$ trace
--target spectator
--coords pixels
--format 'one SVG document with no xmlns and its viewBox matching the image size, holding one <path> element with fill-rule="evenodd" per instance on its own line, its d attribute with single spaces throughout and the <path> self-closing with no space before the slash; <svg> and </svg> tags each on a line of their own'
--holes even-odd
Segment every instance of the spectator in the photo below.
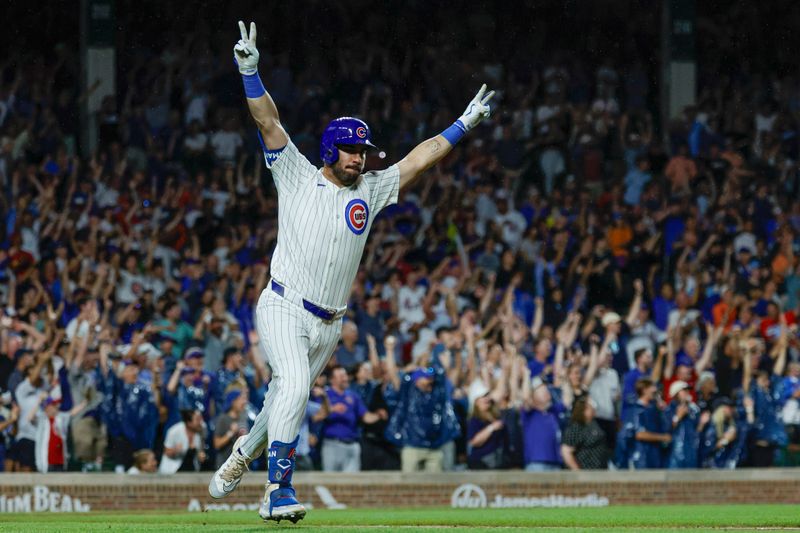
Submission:
<svg viewBox="0 0 800 533">
<path fill-rule="evenodd" d="M 179 412 L 185 410 L 197 410 L 201 412 L 205 421 L 210 422 L 211 410 L 211 405 L 216 395 L 215 391 L 217 384 L 213 375 L 203 369 L 204 365 L 204 355 L 202 349 L 195 347 L 191 347 L 186 350 L 183 360 L 177 363 L 175 370 L 166 385 L 165 403 L 167 403 L 169 409 L 167 427 L 177 422 Z"/>
<path fill-rule="evenodd" d="M 383 349 L 383 344 L 386 328 L 386 312 L 381 310 L 381 300 L 379 294 L 372 294 L 367 296 L 365 301 L 363 310 L 359 309 L 357 313 L 356 323 L 358 327 L 359 341 L 357 345 L 368 346 L 368 335 L 374 337 L 380 356 L 384 356 Z"/>
<path fill-rule="evenodd" d="M 255 375 L 246 373 L 246 366 L 244 357 L 241 350 L 235 347 L 228 347 L 223 353 L 222 366 L 216 371 L 216 383 L 215 387 L 216 399 L 216 413 L 225 413 L 225 396 L 232 390 L 244 390 L 251 391 L 258 388 Z M 246 395 L 245 400 L 249 399 Z"/>
<path fill-rule="evenodd" d="M 413 371 L 404 373 L 401 379 L 397 377 L 392 357 L 387 357 L 388 370 L 393 377 L 392 388 L 397 396 L 391 400 L 396 406 L 390 416 L 389 424 L 386 429 L 386 438 L 394 444 L 401 447 L 401 465 L 403 473 L 423 470 L 429 472 L 441 472 L 444 467 L 444 445 L 453 440 L 459 433 L 444 369 L 438 359 L 432 360 L 433 366 L 418 366 Z"/>
<path fill-rule="evenodd" d="M 363 363 L 357 367 L 354 382 L 350 388 L 360 396 L 369 411 L 381 414 L 386 413 L 387 417 L 382 417 L 373 424 L 364 423 L 362 427 L 361 444 L 361 464 L 362 470 L 400 470 L 400 458 L 399 453 L 395 446 L 386 439 L 385 432 L 388 422 L 387 418 L 390 407 L 386 393 L 393 380 L 388 363 L 379 359 L 377 339 L 369 334 L 366 338 L 370 363 Z M 394 350 L 394 345 L 390 342 L 384 342 L 383 350 L 385 354 L 392 353 L 386 350 Z M 391 336 L 386 339 L 394 340 Z M 379 375 L 382 379 L 375 379 Z M 395 357 L 391 355 L 386 357 Z"/>
<path fill-rule="evenodd" d="M 204 434 L 206 427 L 200 412 L 196 410 L 182 410 L 181 415 L 182 421 L 169 428 L 164 439 L 164 452 L 159 467 L 159 474 L 173 474 L 180 471 L 185 472 L 199 471 L 201 464 L 207 459 L 203 443 L 205 439 Z"/>
<path fill-rule="evenodd" d="M 19 348 L 14 353 L 14 360 L 15 362 L 14 369 L 9 376 L 7 382 L 7 387 L 9 391 L 15 391 L 19 385 L 25 378 L 28 369 L 33 365 L 34 361 L 32 350 L 25 348 Z"/>
<path fill-rule="evenodd" d="M 701 410 L 692 400 L 688 383 L 681 381 L 676 381 L 671 384 L 669 394 L 672 400 L 667 409 L 667 418 L 671 420 L 672 438 L 671 447 L 666 467 L 671 469 L 684 468 L 698 468 L 699 432 L 700 426 L 708 422 L 708 413 L 705 420 L 701 421 Z"/>
<path fill-rule="evenodd" d="M 334 352 L 337 364 L 349 369 L 362 362 L 366 361 L 367 357 L 366 350 L 363 345 L 357 344 L 359 336 L 358 328 L 355 323 L 348 321 L 342 324 L 342 334 L 340 343 Z"/>
<path fill-rule="evenodd" d="M 83 404 L 83 409 L 76 412 L 72 418 L 70 427 L 72 436 L 73 450 L 73 457 L 84 463 L 94 463 L 94 467 L 99 469 L 108 446 L 106 429 L 102 421 L 101 406 L 103 402 L 102 385 L 102 378 L 99 366 L 99 347 L 92 346 L 88 347 L 85 342 L 81 342 L 69 371 L 70 386 L 74 401 L 79 405 Z M 109 341 L 104 339 L 102 342 L 107 345 Z"/>
<path fill-rule="evenodd" d="M 145 473 L 156 473 L 158 470 L 158 462 L 156 461 L 156 457 L 153 451 L 148 449 L 142 449 L 136 451 L 133 455 L 133 465 L 127 470 L 127 474 L 134 475 Z"/>
<path fill-rule="evenodd" d="M 36 442 L 36 464 L 38 472 L 62 472 L 66 470 L 69 453 L 67 444 L 70 420 L 73 415 L 85 407 L 85 403 L 73 406 L 69 387 L 61 387 L 62 398 L 58 399 L 47 397 L 42 404 L 42 408 L 37 414 L 36 425 L 37 429 Z M 61 383 L 68 383 L 65 376 Z"/>
<path fill-rule="evenodd" d="M 668 431 L 661 412 L 657 405 L 657 390 L 653 381 L 648 378 L 641 378 L 636 384 L 637 402 L 629 412 L 629 416 L 624 423 L 617 446 L 618 463 L 622 468 L 645 469 L 662 467 L 662 444 L 670 444 L 672 437 Z"/>
<path fill-rule="evenodd" d="M 216 457 L 216 469 L 222 465 L 230 454 L 234 443 L 238 437 L 247 433 L 248 426 L 245 409 L 247 402 L 247 397 L 241 390 L 233 389 L 226 394 L 221 414 L 214 420 L 214 433 L 213 444 Z"/>
<path fill-rule="evenodd" d="M 11 403 L 11 394 L 7 392 L 3 394 L 0 406 L 0 460 L 1 458 L 0 467 L 5 471 L 13 471 L 14 467 L 14 462 L 10 453 L 11 436 L 10 434 L 19 417 L 19 406 L 13 403 L 9 409 L 7 405 Z"/>
<path fill-rule="evenodd" d="M 123 472 L 131 466 L 133 452 L 138 449 L 152 448 L 155 438 L 155 431 L 158 419 L 154 393 L 151 387 L 142 385 L 138 380 L 140 368 L 130 360 L 124 363 L 115 355 L 109 365 L 110 351 L 109 346 L 100 346 L 100 367 L 103 383 L 103 394 L 102 413 L 111 443 L 111 455 L 118 471 Z"/>
<path fill-rule="evenodd" d="M 622 409 L 622 415 L 624 419 L 626 408 L 634 404 L 639 400 L 636 391 L 636 384 L 640 378 L 650 378 L 653 362 L 653 356 L 649 349 L 645 348 L 639 348 L 634 355 L 635 367 L 628 371 L 625 375 L 623 380 L 622 395 L 623 402 Z"/>
<path fill-rule="evenodd" d="M 617 403 L 621 395 L 620 381 L 617 372 L 612 366 L 612 356 L 605 348 L 605 344 L 599 348 L 593 341 L 590 353 L 590 362 L 583 381 L 589 384 L 589 396 L 595 404 L 595 420 L 602 430 L 606 437 L 606 445 L 609 450 L 613 449 L 617 439 Z M 612 337 L 607 337 L 606 342 L 610 341 Z"/>
<path fill-rule="evenodd" d="M 560 451 L 561 430 L 559 426 L 558 415 L 564 409 L 561 404 L 553 401 L 551 394 L 542 379 L 523 379 L 523 388 L 521 395 L 524 400 L 521 413 L 523 433 L 525 470 L 530 472 L 560 470 L 562 462 Z"/>
<path fill-rule="evenodd" d="M 467 433 L 469 452 L 467 463 L 468 468 L 476 470 L 502 468 L 504 464 L 504 452 L 508 436 L 504 423 L 500 418 L 500 413 L 491 394 L 488 393 L 475 401 L 472 414 L 468 424 Z"/>
<path fill-rule="evenodd" d="M 784 315 L 780 319 L 781 329 L 780 338 L 773 348 L 774 363 L 771 373 L 766 370 L 759 369 L 761 353 L 759 349 L 760 343 L 756 341 L 750 344 L 750 351 L 744 360 L 743 389 L 744 394 L 751 394 L 755 413 L 755 422 L 753 444 L 750 450 L 752 465 L 756 467 L 765 467 L 774 465 L 776 451 L 788 443 L 785 429 L 779 417 L 783 394 L 783 381 L 782 377 L 786 362 L 788 342 L 788 329 Z"/>
<path fill-rule="evenodd" d="M 653 178 L 649 171 L 650 163 L 649 158 L 643 154 L 636 157 L 635 163 L 635 167 L 629 170 L 625 178 L 626 190 L 624 198 L 626 204 L 634 206 L 638 205 L 645 185 Z"/>
<path fill-rule="evenodd" d="M 164 314 L 164 318 L 156 321 L 155 326 L 161 329 L 161 334 L 171 338 L 175 341 L 173 348 L 173 355 L 178 358 L 183 357 L 184 352 L 188 345 L 194 334 L 194 329 L 186 322 L 181 319 L 181 309 L 180 304 L 176 301 L 165 304 Z"/>
<path fill-rule="evenodd" d="M 15 391 L 16 400 L 19 406 L 19 412 L 16 441 L 11 454 L 14 463 L 13 470 L 21 472 L 31 472 L 36 466 L 36 426 L 35 422 L 39 412 L 41 402 L 50 395 L 51 390 L 49 380 L 42 377 L 46 364 L 51 364 L 52 352 L 43 352 L 37 359 L 35 363 L 27 368 L 24 379 L 17 387 Z"/>
<path fill-rule="evenodd" d="M 712 406 L 712 413 L 710 423 L 705 424 L 700 449 L 700 462 L 704 468 L 735 468 L 738 460 L 737 440 L 738 434 L 732 408 L 734 404 L 726 397 L 719 397 Z"/>
<path fill-rule="evenodd" d="M 712 404 L 719 396 L 715 375 L 709 371 L 704 371 L 698 379 L 696 387 L 695 386 L 697 397 L 697 404 L 701 412 L 710 412 Z"/>
<path fill-rule="evenodd" d="M 344 367 L 337 365 L 330 370 L 329 380 L 330 384 L 326 392 L 328 400 L 329 412 L 323 429 L 322 460 L 323 471 L 333 471 L 356 472 L 361 471 L 361 446 L 359 442 L 359 423 L 376 423 L 382 416 L 368 411 L 360 397 L 349 389 L 349 377 Z M 388 416 L 384 410 L 382 414 L 384 419 Z"/>
<path fill-rule="evenodd" d="M 684 144 L 679 147 L 677 154 L 671 158 L 664 172 L 665 175 L 670 185 L 670 190 L 673 195 L 687 194 L 690 193 L 690 185 L 692 180 L 696 177 L 698 172 L 697 167 L 694 161 L 688 157 L 688 146 Z"/>
<path fill-rule="evenodd" d="M 567 467 L 572 470 L 603 469 L 607 468 L 609 459 L 609 453 L 606 443 L 606 437 L 601 428 L 594 419 L 595 409 L 592 400 L 586 396 L 576 400 L 573 409 L 570 423 L 566 428 L 563 435 L 561 447 L 561 455 Z"/>
</svg>

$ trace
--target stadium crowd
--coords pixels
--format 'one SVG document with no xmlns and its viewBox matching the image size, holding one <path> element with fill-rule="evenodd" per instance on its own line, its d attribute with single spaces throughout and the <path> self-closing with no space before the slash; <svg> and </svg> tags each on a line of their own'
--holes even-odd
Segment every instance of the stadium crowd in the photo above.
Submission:
<svg viewBox="0 0 800 533">
<path fill-rule="evenodd" d="M 420 36 L 414 48 L 381 43 L 379 30 L 367 25 L 367 50 L 339 46 L 335 62 L 321 60 L 315 43 L 262 55 L 262 75 L 294 142 L 317 165 L 318 132 L 335 116 L 352 113 L 367 120 L 387 158 L 371 157 L 367 166 L 383 167 L 449 123 L 455 111 L 449 108 L 484 77 L 503 89 L 497 113 L 397 203 L 377 215 L 342 327 L 342 341 L 312 391 L 298 449 L 300 468 L 329 470 L 522 468 L 529 470 L 620 468 L 725 468 L 797 464 L 800 453 L 800 175 L 798 171 L 800 86 L 797 76 L 765 77 L 742 64 L 732 73 L 701 81 L 699 101 L 668 125 L 653 119 L 654 88 L 645 58 L 591 61 L 567 52 L 549 54 L 546 61 L 496 63 L 476 52 L 480 73 L 435 53 L 439 35 Z M 118 98 L 107 97 L 96 117 L 98 149 L 79 157 L 79 106 L 97 87 L 78 91 L 78 57 L 68 46 L 0 65 L 0 300 L 0 465 L 7 471 L 109 470 L 166 473 L 217 468 L 258 413 L 270 376 L 253 327 L 253 308 L 266 282 L 277 230 L 277 197 L 246 110 L 228 49 L 209 46 L 230 41 L 200 23 L 194 35 L 155 51 L 121 52 Z M 483 22 L 470 18 L 467 35 Z"/>
</svg>

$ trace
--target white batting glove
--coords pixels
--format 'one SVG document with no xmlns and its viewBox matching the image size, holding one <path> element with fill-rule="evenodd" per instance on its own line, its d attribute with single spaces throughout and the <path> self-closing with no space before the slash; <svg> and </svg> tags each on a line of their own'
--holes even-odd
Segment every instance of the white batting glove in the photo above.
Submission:
<svg viewBox="0 0 800 533">
<path fill-rule="evenodd" d="M 256 26 L 254 22 L 251 22 L 249 36 L 243 21 L 238 21 L 241 38 L 234 47 L 234 59 L 238 66 L 240 73 L 244 75 L 251 75 L 256 73 L 259 59 L 259 53 L 256 47 Z"/>
<path fill-rule="evenodd" d="M 472 129 L 484 119 L 490 117 L 490 107 L 488 103 L 495 93 L 493 90 L 485 94 L 487 86 L 483 84 L 477 94 L 471 101 L 464 112 L 458 120 L 463 124 L 464 128 L 468 131 Z"/>
</svg>

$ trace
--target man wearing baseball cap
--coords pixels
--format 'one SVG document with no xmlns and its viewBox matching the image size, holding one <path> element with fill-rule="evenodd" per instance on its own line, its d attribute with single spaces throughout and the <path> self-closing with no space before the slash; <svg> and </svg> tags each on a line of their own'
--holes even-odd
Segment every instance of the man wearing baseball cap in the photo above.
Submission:
<svg viewBox="0 0 800 533">
<path fill-rule="evenodd" d="M 672 443 L 666 467 L 672 469 L 683 468 L 698 468 L 698 460 L 699 436 L 698 430 L 700 417 L 700 408 L 692 401 L 691 388 L 687 382 L 678 380 L 673 382 L 670 386 L 669 394 L 672 400 L 667 409 L 667 417 L 670 422 L 672 430 Z"/>
</svg>

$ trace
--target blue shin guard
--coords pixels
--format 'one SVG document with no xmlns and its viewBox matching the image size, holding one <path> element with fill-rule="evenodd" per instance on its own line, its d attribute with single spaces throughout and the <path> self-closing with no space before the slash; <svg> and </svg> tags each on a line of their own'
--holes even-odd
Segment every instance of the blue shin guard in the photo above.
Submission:
<svg viewBox="0 0 800 533">
<path fill-rule="evenodd" d="M 290 443 L 285 443 L 273 440 L 268 453 L 268 472 L 270 484 L 279 485 L 269 494 L 270 502 L 270 516 L 278 508 L 299 505 L 295 490 L 291 484 L 292 477 L 295 466 L 295 452 L 299 437 Z"/>
</svg>

